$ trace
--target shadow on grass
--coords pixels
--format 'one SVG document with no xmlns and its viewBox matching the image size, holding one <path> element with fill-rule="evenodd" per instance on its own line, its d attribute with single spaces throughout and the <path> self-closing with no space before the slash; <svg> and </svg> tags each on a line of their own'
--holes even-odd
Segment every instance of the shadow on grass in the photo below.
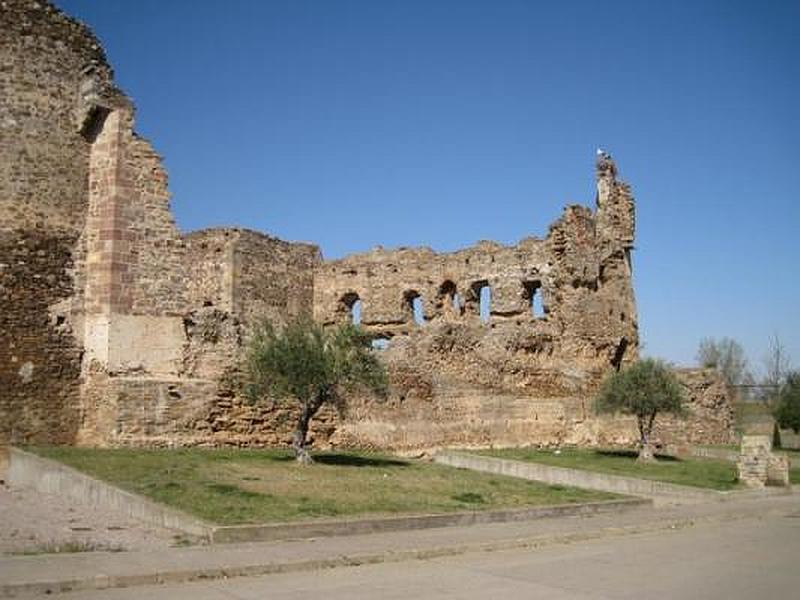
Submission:
<svg viewBox="0 0 800 600">
<path fill-rule="evenodd" d="M 602 456 L 616 457 L 621 458 L 629 458 L 633 460 L 638 459 L 638 451 L 634 450 L 618 449 L 613 450 L 595 450 L 595 454 Z M 682 462 L 681 459 L 671 455 L 655 454 L 655 458 L 660 462 Z"/>
<path fill-rule="evenodd" d="M 321 464 L 337 466 L 370 467 L 406 467 L 411 464 L 406 461 L 382 457 L 371 457 L 348 454 L 330 453 L 313 455 L 314 461 Z"/>
</svg>

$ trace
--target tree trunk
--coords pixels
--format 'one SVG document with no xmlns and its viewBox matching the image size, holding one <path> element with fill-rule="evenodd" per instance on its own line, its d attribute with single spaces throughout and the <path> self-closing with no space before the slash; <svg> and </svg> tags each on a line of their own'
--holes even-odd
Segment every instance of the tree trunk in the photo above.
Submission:
<svg viewBox="0 0 800 600">
<path fill-rule="evenodd" d="M 292 447 L 295 453 L 296 461 L 301 464 L 308 465 L 314 462 L 306 447 L 308 431 L 311 419 L 317 411 L 324 400 L 323 394 L 319 394 L 311 400 L 303 403 L 302 409 L 293 437 Z"/>
<path fill-rule="evenodd" d="M 637 458 L 637 462 L 646 463 L 651 463 L 656 462 L 652 445 L 649 444 L 649 442 L 643 441 L 641 444 L 638 457 Z"/>
<path fill-rule="evenodd" d="M 639 454 L 637 458 L 637 462 L 646 463 L 656 462 L 654 451 L 649 439 L 653 426 L 656 413 L 654 413 L 646 417 L 642 416 L 637 419 L 640 435 L 640 447 Z"/>
</svg>

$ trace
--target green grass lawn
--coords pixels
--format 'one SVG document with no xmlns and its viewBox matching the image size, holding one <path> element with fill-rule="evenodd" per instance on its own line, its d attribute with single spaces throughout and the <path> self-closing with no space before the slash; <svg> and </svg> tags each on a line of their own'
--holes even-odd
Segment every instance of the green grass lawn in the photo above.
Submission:
<svg viewBox="0 0 800 600">
<path fill-rule="evenodd" d="M 137 449 L 90 449 L 67 447 L 38 447 L 29 449 L 42 456 L 58 460 L 90 475 L 218 524 L 235 524 L 297 521 L 325 517 L 347 517 L 461 511 L 587 502 L 620 497 L 612 494 L 543 484 L 377 454 L 348 452 L 315 454 L 316 464 L 306 467 L 297 465 L 288 451 L 274 450 L 206 449 L 145 450 Z"/>
<path fill-rule="evenodd" d="M 795 466 L 790 467 L 789 477 L 792 484 L 796 484 L 800 485 L 800 450 L 790 449 L 782 449 L 781 452 L 786 452 L 790 459 L 794 462 Z"/>
<path fill-rule="evenodd" d="M 602 450 L 563 448 L 557 455 L 553 450 L 522 449 L 483 450 L 479 453 L 500 458 L 536 462 L 549 465 L 594 471 L 611 474 L 629 476 L 645 479 L 718 490 L 730 490 L 737 487 L 737 476 L 735 464 L 727 461 L 704 459 L 678 459 L 671 457 L 660 457 L 656 464 L 641 464 L 636 462 L 636 452 L 624 450 Z"/>
</svg>

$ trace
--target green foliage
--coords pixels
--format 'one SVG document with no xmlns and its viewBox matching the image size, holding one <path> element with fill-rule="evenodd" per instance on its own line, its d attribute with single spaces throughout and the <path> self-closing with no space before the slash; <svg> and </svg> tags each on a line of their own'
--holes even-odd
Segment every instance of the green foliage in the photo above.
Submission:
<svg viewBox="0 0 800 600">
<path fill-rule="evenodd" d="M 654 359 L 644 359 L 618 372 L 614 373 L 605 380 L 596 399 L 595 408 L 599 413 L 620 412 L 636 416 L 641 439 L 641 449 L 640 458 L 645 459 L 653 458 L 651 454 L 644 454 L 648 447 L 648 441 L 657 414 L 663 412 L 679 415 L 683 414 L 684 391 L 681 385 L 674 374 L 664 362 Z"/>
<path fill-rule="evenodd" d="M 613 374 L 604 381 L 596 401 L 597 412 L 621 412 L 641 417 L 646 417 L 659 412 L 668 412 L 682 415 L 684 394 L 682 386 L 666 364 L 656 359 L 645 359 L 635 363 L 631 366 Z"/>
<path fill-rule="evenodd" d="M 247 371 L 249 376 L 248 395 L 255 401 L 269 394 L 282 398 L 293 398 L 307 404 L 317 398 L 335 402 L 341 401 L 345 392 L 361 386 L 365 387 L 380 395 L 385 395 L 387 388 L 387 378 L 385 368 L 371 349 L 371 338 L 354 325 L 349 324 L 327 329 L 307 318 L 300 318 L 291 322 L 282 330 L 277 330 L 268 322 L 257 329 L 248 355 Z"/>
<path fill-rule="evenodd" d="M 332 403 L 340 409 L 344 407 L 347 393 L 361 387 L 385 398 L 387 390 L 387 376 L 385 368 L 371 348 L 371 337 L 354 325 L 348 324 L 326 329 L 308 318 L 300 318 L 290 322 L 283 330 L 277 330 L 268 322 L 257 329 L 248 353 L 246 369 L 248 380 L 247 395 L 254 401 L 270 396 L 298 400 L 301 409 L 294 435 L 293 444 L 298 461 L 305 463 L 313 462 L 305 447 L 310 420 L 324 403 Z"/>
<path fill-rule="evenodd" d="M 775 412 L 775 417 L 782 428 L 787 428 L 791 429 L 796 433 L 800 433 L 800 371 L 794 371 L 787 375 L 785 384 L 781 388 L 778 399 L 778 403 Z"/>
</svg>

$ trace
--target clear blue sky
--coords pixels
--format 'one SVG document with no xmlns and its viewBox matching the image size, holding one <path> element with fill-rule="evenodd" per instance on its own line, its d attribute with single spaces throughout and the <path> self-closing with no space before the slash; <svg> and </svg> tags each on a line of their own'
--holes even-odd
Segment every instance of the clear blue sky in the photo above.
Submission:
<svg viewBox="0 0 800 600">
<path fill-rule="evenodd" d="M 286 239 L 316 241 L 329 259 L 380 245 L 427 245 L 447 251 L 488 238 L 511 244 L 528 235 L 542 236 L 566 203 L 593 204 L 593 160 L 597 146 L 610 150 L 637 197 L 638 227 L 634 269 L 641 330 L 646 353 L 691 365 L 700 338 L 730 336 L 742 342 L 752 363 L 758 368 L 770 335 L 777 332 L 800 367 L 800 196 L 800 2 L 685 1 L 575 2 L 492 1 L 204 0 L 56 0 L 63 9 L 89 24 L 102 40 L 122 86 L 138 105 L 137 127 L 166 159 L 177 222 L 184 231 L 215 225 L 245 225 Z"/>
</svg>

